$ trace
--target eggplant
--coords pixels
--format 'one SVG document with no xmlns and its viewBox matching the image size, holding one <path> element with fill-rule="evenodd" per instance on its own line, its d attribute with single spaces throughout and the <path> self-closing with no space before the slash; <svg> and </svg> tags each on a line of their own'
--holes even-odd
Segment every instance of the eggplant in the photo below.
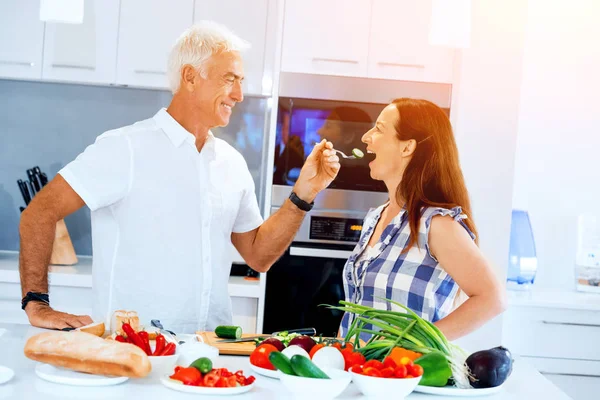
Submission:
<svg viewBox="0 0 600 400">
<path fill-rule="evenodd" d="M 513 360 L 510 351 L 506 348 L 500 346 L 487 350 L 479 351 L 472 354 L 466 359 L 466 364 L 470 371 L 471 375 L 471 385 L 475 388 L 487 388 L 501 386 L 510 375 L 512 371 Z"/>
<path fill-rule="evenodd" d="M 281 341 L 275 338 L 267 338 L 260 343 L 260 345 L 265 344 L 270 344 L 277 348 L 278 351 L 280 352 L 284 350 L 285 346 Z"/>
<path fill-rule="evenodd" d="M 288 346 L 295 345 L 297 345 L 304 349 L 306 352 L 310 353 L 310 351 L 316 344 L 316 343 L 311 337 L 306 335 L 302 335 L 294 338 L 289 342 Z"/>
</svg>

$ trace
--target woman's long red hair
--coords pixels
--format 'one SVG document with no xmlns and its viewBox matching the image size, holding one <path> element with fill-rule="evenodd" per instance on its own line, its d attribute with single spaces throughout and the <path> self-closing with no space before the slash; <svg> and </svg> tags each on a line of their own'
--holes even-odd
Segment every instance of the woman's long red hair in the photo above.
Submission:
<svg viewBox="0 0 600 400">
<path fill-rule="evenodd" d="M 474 223 L 469 196 L 459 162 L 458 151 L 449 119 L 442 109 L 429 101 L 403 98 L 392 101 L 399 113 L 399 119 L 395 127 L 398 139 L 405 141 L 413 139 L 417 142 L 416 148 L 408 165 L 405 170 L 400 184 L 396 190 L 396 199 L 401 198 L 406 201 L 405 206 L 408 214 L 410 231 L 410 240 L 404 251 L 408 250 L 418 241 L 419 224 L 423 207 L 441 207 L 449 209 L 458 206 L 462 207 L 463 212 L 468 217 L 464 221 L 468 228 L 477 236 L 477 231 Z"/>
</svg>

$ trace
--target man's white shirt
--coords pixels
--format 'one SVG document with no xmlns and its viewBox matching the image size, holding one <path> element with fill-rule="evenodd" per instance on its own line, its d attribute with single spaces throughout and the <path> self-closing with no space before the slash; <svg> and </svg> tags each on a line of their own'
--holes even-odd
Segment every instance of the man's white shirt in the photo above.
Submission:
<svg viewBox="0 0 600 400">
<path fill-rule="evenodd" d="M 211 132 L 199 154 L 195 145 L 195 137 L 179 124 L 162 108 L 154 117 L 101 135 L 81 154 L 59 172 L 91 210 L 93 255 L 93 320 L 109 323 L 112 311 L 121 309 L 137 311 L 142 323 L 149 323 L 150 319 L 159 319 L 167 329 L 179 332 L 193 332 L 197 330 L 211 330 L 222 324 L 231 324 L 231 301 L 227 290 L 232 259 L 230 239 L 232 232 L 241 233 L 253 230 L 263 223 L 254 190 L 254 183 L 243 156 L 224 141 L 214 137 Z"/>
</svg>

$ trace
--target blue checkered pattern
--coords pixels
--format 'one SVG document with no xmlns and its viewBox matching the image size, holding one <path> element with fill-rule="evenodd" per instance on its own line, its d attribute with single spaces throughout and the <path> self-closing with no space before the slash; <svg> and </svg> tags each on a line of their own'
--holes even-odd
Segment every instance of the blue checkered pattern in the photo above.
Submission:
<svg viewBox="0 0 600 400">
<path fill-rule="evenodd" d="M 384 230 L 379 240 L 368 258 L 360 257 L 365 250 L 385 205 L 369 211 L 363 225 L 363 234 L 344 268 L 344 277 L 345 299 L 350 302 L 384 310 L 402 310 L 379 298 L 391 299 L 407 306 L 424 319 L 434 322 L 446 316 L 452 309 L 458 286 L 429 251 L 428 236 L 432 218 L 437 215 L 450 215 L 466 229 L 474 240 L 475 236 L 464 223 L 465 216 L 459 206 L 450 210 L 442 208 L 424 208 L 419 227 L 419 241 L 408 252 L 400 254 L 409 241 L 410 230 L 406 211 L 402 210 Z M 342 320 L 342 335 L 345 336 L 354 317 L 346 313 Z M 362 340 L 368 340 L 370 335 L 364 334 Z M 371 326 L 367 329 L 378 330 Z"/>
</svg>

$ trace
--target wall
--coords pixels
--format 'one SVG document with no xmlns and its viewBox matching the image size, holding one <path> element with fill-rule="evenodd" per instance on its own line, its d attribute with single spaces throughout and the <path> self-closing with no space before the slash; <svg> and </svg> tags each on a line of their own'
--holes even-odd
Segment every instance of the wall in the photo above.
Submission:
<svg viewBox="0 0 600 400">
<path fill-rule="evenodd" d="M 530 0 L 524 62 L 514 189 L 514 207 L 529 211 L 533 228 L 538 258 L 538 272 L 535 287 L 574 289 L 574 266 L 576 246 L 576 221 L 579 213 L 591 212 L 599 216 L 598 203 L 600 196 L 600 127 L 599 99 L 600 89 L 600 26 L 597 21 L 600 16 L 600 2 L 594 0 L 558 1 Z"/>
<path fill-rule="evenodd" d="M 65 165 L 73 159 L 105 131 L 127 125 L 151 117 L 162 107 L 168 106 L 172 95 L 167 91 L 133 89 L 118 87 L 107 87 L 0 80 L 0 250 L 19 250 L 18 228 L 20 212 L 18 206 L 25 206 L 16 181 L 27 177 L 26 170 L 37 165 L 51 178 Z M 224 139 L 239 149 L 245 157 L 251 172 L 255 179 L 257 191 L 260 187 L 261 157 L 266 99 L 247 97 L 244 102 L 235 107 L 229 127 L 214 130 L 215 135 Z M 89 208 L 85 207 L 65 219 L 77 255 L 92 255 Z"/>
<path fill-rule="evenodd" d="M 470 47 L 461 51 L 456 70 L 458 81 L 454 89 L 451 115 L 466 181 L 471 196 L 474 218 L 479 230 L 480 248 L 491 263 L 499 278 L 504 282 L 507 270 L 513 181 L 514 156 L 517 140 L 519 105 L 525 27 L 527 16 L 527 2 L 520 0 L 503 1 L 472 1 L 472 27 Z M 487 324 L 481 329 L 459 341 L 466 350 L 475 350 L 497 346 L 501 341 L 501 316 Z"/>
</svg>

